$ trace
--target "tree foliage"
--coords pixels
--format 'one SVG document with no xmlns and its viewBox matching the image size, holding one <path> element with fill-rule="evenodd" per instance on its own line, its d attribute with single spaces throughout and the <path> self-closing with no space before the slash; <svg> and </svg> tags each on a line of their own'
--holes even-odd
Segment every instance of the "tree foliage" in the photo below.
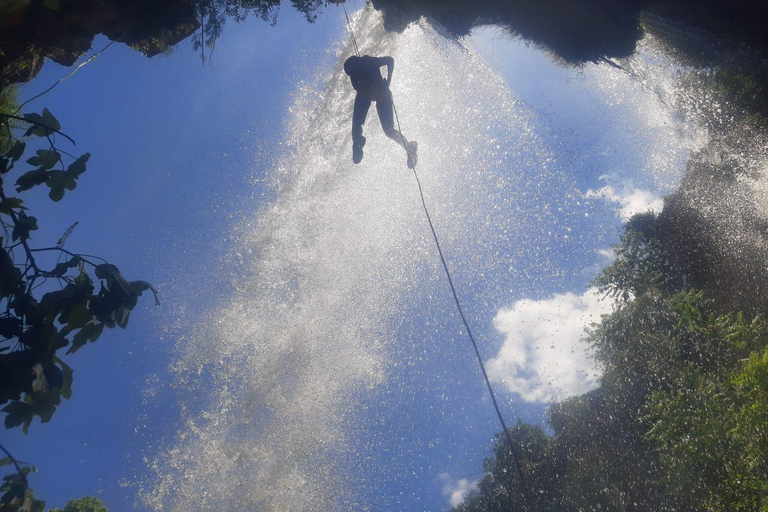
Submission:
<svg viewBox="0 0 768 512">
<path fill-rule="evenodd" d="M 57 147 L 57 138 L 71 139 L 62 132 L 60 123 L 49 110 L 18 116 L 7 108 L 0 112 L 0 147 L 5 148 L 0 155 L 0 223 L 3 232 L 0 238 L 0 400 L 6 428 L 21 427 L 26 434 L 35 416 L 43 423 L 49 422 L 62 399 L 71 398 L 74 372 L 64 360 L 63 350 L 70 354 L 98 339 L 105 328 L 126 327 L 130 314 L 143 292 L 150 290 L 158 297 L 153 287 L 145 281 L 126 281 L 117 267 L 100 258 L 72 252 L 63 248 L 77 221 L 55 242 L 38 248 L 32 244 L 33 234 L 38 228 L 38 219 L 28 210 L 19 194 L 45 187 L 51 200 L 57 202 L 76 187 L 90 157 L 88 153 L 75 157 Z M 12 465 L 13 471 L 5 475 L 0 490 L 0 512 L 42 512 L 45 503 L 35 499 L 26 477 L 35 467 L 18 461 L 3 447 L 6 457 L 0 461 L 0 465 Z M 69 503 L 65 510 L 102 512 L 106 510 L 94 497 Z M 5 187 L 10 183 L 15 188 L 13 195 Z"/>
<path fill-rule="evenodd" d="M 28 481 L 28 475 L 32 472 L 37 473 L 37 469 L 33 466 L 17 460 L 0 444 L 0 448 L 5 456 L 0 461 L 0 467 L 12 465 L 13 469 L 11 473 L 4 475 L 2 484 L 0 486 L 0 492 L 3 493 L 0 497 L 0 512 L 42 512 L 45 506 L 45 502 L 35 499 L 33 490 L 29 488 Z"/>
<path fill-rule="evenodd" d="M 616 259 L 595 281 L 601 291 L 617 299 L 617 309 L 592 328 L 585 341 L 593 347 L 603 373 L 600 388 L 551 407 L 548 420 L 555 434 L 548 437 L 537 427 L 519 424 L 510 432 L 521 444 L 523 472 L 533 488 L 537 511 L 709 511 L 768 512 L 768 324 L 761 315 L 724 310 L 714 297 L 684 285 L 693 281 L 681 265 L 671 264 L 660 235 L 665 231 L 653 214 L 633 217 L 616 250 Z M 497 438 L 494 455 L 485 462 L 485 476 L 464 503 L 454 509 L 458 512 L 481 510 L 524 510 L 514 469 L 503 438 Z"/>
<path fill-rule="evenodd" d="M 227 20 L 232 19 L 240 23 L 250 16 L 255 16 L 274 25 L 277 21 L 281 0 L 192 0 L 200 23 L 200 31 L 195 33 L 193 37 L 193 48 L 201 52 L 201 59 L 205 62 L 205 48 L 213 52 L 216 41 L 221 35 Z M 291 0 L 292 7 L 304 15 L 308 22 L 313 23 L 317 18 L 318 13 L 321 8 L 329 4 L 342 3 L 346 0 Z"/>
<path fill-rule="evenodd" d="M 86 496 L 76 500 L 69 500 L 63 509 L 53 509 L 49 512 L 110 512 L 97 497 Z"/>
<path fill-rule="evenodd" d="M 50 420 L 62 398 L 68 399 L 72 394 L 73 370 L 61 357 L 63 348 L 69 354 L 98 339 L 104 328 L 125 327 L 140 295 L 153 287 L 144 281 L 128 282 L 114 265 L 100 259 L 71 252 L 63 247 L 73 227 L 56 242 L 39 248 L 32 245 L 33 232 L 38 230 L 38 221 L 24 205 L 23 199 L 16 194 L 45 186 L 52 201 L 60 201 L 68 191 L 74 190 L 81 175 L 85 172 L 89 154 L 73 157 L 56 147 L 56 135 L 65 137 L 58 120 L 45 108 L 41 114 L 29 113 L 17 118 L 28 127 L 20 138 L 16 138 L 6 120 L 4 128 L 13 141 L 9 150 L 0 157 L 0 174 L 3 186 L 0 190 L 0 221 L 4 234 L 0 240 L 0 405 L 4 404 L 5 426 L 9 428 L 21 426 L 26 434 L 35 416 L 44 423 Z M 26 169 L 17 170 L 34 137 L 48 142 L 26 159 Z M 8 193 L 4 186 L 15 173 L 15 194 Z"/>
</svg>

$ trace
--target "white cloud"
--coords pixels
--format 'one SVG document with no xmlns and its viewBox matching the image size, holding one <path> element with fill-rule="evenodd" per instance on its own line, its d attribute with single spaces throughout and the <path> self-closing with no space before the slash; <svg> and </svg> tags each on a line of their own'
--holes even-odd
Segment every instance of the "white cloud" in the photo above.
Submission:
<svg viewBox="0 0 768 512">
<path fill-rule="evenodd" d="M 663 208 L 663 199 L 659 196 L 649 191 L 632 187 L 628 185 L 622 186 L 619 191 L 612 186 L 608 185 L 594 191 L 590 188 L 584 195 L 585 198 L 590 199 L 601 198 L 619 205 L 619 214 L 622 220 L 627 220 L 637 213 L 644 213 L 650 210 L 659 213 Z"/>
<path fill-rule="evenodd" d="M 491 380 L 503 383 L 509 391 L 520 395 L 524 401 L 546 403 L 560 401 L 570 396 L 584 393 L 597 387 L 600 373 L 596 368 L 588 345 L 580 341 L 586 327 L 600 320 L 601 315 L 611 312 L 610 300 L 602 300 L 594 288 L 589 288 L 582 296 L 571 293 L 553 295 L 552 299 L 537 301 L 526 299 L 516 302 L 511 309 L 500 310 L 494 320 L 494 326 L 507 337 L 497 355 L 488 361 L 487 368 Z"/>
<path fill-rule="evenodd" d="M 456 507 L 461 504 L 465 500 L 469 493 L 477 488 L 477 482 L 470 482 L 468 479 L 464 478 L 457 480 L 447 473 L 442 473 L 438 476 L 438 480 L 443 484 L 442 493 L 444 496 L 448 496 L 451 507 Z"/>
</svg>

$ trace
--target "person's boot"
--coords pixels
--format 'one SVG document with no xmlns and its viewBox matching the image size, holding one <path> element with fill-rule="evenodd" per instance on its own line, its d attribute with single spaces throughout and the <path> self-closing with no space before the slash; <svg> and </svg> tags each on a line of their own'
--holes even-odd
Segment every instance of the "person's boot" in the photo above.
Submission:
<svg viewBox="0 0 768 512">
<path fill-rule="evenodd" d="M 366 142 L 366 138 L 361 135 L 353 142 L 353 161 L 355 164 L 359 164 L 363 158 L 363 147 Z"/>
<path fill-rule="evenodd" d="M 417 151 L 418 147 L 418 143 L 415 141 L 413 141 L 408 144 L 407 149 L 407 165 L 409 169 L 413 169 L 416 167 L 418 160 Z"/>
</svg>

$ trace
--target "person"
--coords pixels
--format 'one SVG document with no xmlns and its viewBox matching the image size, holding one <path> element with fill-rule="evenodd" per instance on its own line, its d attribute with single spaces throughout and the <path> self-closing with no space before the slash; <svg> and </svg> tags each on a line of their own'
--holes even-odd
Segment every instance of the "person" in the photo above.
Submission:
<svg viewBox="0 0 768 512">
<path fill-rule="evenodd" d="M 381 125 L 386 135 L 399 144 L 406 150 L 408 167 L 413 169 L 417 162 L 417 151 L 418 145 L 415 141 L 409 142 L 400 131 L 394 128 L 393 105 L 392 95 L 389 88 L 394 67 L 394 59 L 390 57 L 374 57 L 366 55 L 364 56 L 353 56 L 347 59 L 344 64 L 345 73 L 349 76 L 356 93 L 354 104 L 352 129 L 353 149 L 353 162 L 357 164 L 361 162 L 366 139 L 363 135 L 363 127 L 371 102 L 375 101 L 378 114 Z M 381 75 L 380 68 L 387 66 L 387 76 L 386 81 Z"/>
</svg>

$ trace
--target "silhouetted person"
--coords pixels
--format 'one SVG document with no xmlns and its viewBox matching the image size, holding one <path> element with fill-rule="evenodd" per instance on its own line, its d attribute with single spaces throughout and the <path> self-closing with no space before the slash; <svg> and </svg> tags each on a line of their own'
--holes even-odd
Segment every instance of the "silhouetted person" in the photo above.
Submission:
<svg viewBox="0 0 768 512">
<path fill-rule="evenodd" d="M 365 120 L 372 101 L 375 101 L 378 114 L 383 130 L 387 136 L 402 146 L 406 151 L 408 156 L 407 163 L 409 168 L 413 168 L 417 161 L 417 145 L 415 141 L 409 143 L 400 132 L 394 128 L 393 107 L 392 95 L 389 87 L 394 66 L 394 59 L 390 57 L 373 57 L 366 55 L 362 57 L 354 56 L 347 59 L 344 64 L 344 69 L 357 93 L 354 104 L 352 133 L 353 143 L 353 163 L 360 163 L 363 157 L 363 150 L 366 140 L 362 133 Z M 383 65 L 387 67 L 387 76 L 386 80 L 381 77 L 380 69 Z"/>
</svg>

